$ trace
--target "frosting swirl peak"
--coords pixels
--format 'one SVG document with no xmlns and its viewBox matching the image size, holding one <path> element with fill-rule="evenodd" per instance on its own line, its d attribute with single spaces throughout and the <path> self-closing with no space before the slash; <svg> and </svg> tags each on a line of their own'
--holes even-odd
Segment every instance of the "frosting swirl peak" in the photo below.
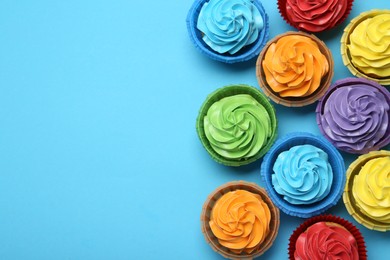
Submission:
<svg viewBox="0 0 390 260">
<path fill-rule="evenodd" d="M 266 108 L 250 95 L 246 94 L 239 94 L 226 97 L 212 104 L 208 110 L 207 114 L 204 118 L 204 128 L 205 134 L 212 148 L 220 155 L 226 158 L 238 160 L 255 156 L 268 142 L 272 134 L 271 120 Z"/>
<path fill-rule="evenodd" d="M 244 190 L 235 190 L 225 194 L 217 201 L 212 210 L 211 217 L 209 224 L 213 234 L 217 237 L 220 244 L 228 248 L 232 251 L 238 254 L 242 252 L 251 253 L 258 248 L 265 239 L 270 230 L 269 227 L 271 215 L 268 205 L 261 199 L 260 195 Z"/>
<path fill-rule="evenodd" d="M 323 150 L 311 145 L 299 145 L 291 148 L 290 150 L 280 153 L 273 166 L 272 183 L 277 193 L 283 196 L 285 200 L 292 204 L 311 204 L 321 200 L 329 194 L 333 180 L 333 172 L 328 160 L 328 156 Z"/>
<path fill-rule="evenodd" d="M 203 34 L 203 39 L 205 43 L 215 51 L 219 53 L 227 53 L 234 54 L 245 46 L 255 42 L 259 35 L 259 31 L 263 29 L 264 25 L 264 20 L 256 6 L 255 6 L 251 0 L 231 0 L 227 1 L 221 0 L 210 0 L 209 2 L 205 2 L 199 14 L 197 23 L 197 27 Z"/>
<path fill-rule="evenodd" d="M 356 202 L 357 207 L 367 216 L 374 220 L 387 224 L 390 224 L 390 156 L 383 157 L 372 159 L 365 164 L 361 169 L 359 173 L 355 176 L 352 188 L 352 192 Z"/>
<path fill-rule="evenodd" d="M 359 253 L 356 238 L 347 230 L 338 224 L 325 222 L 318 222 L 309 227 L 306 231 L 299 236 L 295 246 L 296 250 L 294 254 L 294 259 L 305 260 L 330 259 L 353 260 L 359 260 Z"/>
</svg>

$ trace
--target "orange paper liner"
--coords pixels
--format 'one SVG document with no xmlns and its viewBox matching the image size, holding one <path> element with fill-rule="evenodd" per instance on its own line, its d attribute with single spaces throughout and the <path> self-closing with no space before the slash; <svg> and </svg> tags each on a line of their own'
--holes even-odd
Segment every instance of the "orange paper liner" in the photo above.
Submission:
<svg viewBox="0 0 390 260">
<path fill-rule="evenodd" d="M 300 107 L 312 104 L 321 98 L 325 93 L 331 84 L 332 79 L 334 74 L 334 63 L 333 58 L 331 52 L 324 42 L 319 39 L 315 35 L 302 32 L 295 32 L 291 31 L 279 35 L 274 38 L 267 43 L 258 57 L 256 64 L 256 74 L 258 82 L 265 95 L 278 104 L 289 107 Z M 321 53 L 325 55 L 329 63 L 329 70 L 327 74 L 322 78 L 320 87 L 312 94 L 306 97 L 281 97 L 278 93 L 273 91 L 269 86 L 266 79 L 262 65 L 262 62 L 268 49 L 270 45 L 277 41 L 281 38 L 289 35 L 299 35 L 308 37 L 317 43 Z"/>
<path fill-rule="evenodd" d="M 352 191 L 353 184 L 355 176 L 359 173 L 362 167 L 370 160 L 381 157 L 390 156 L 390 151 L 382 150 L 378 151 L 373 151 L 366 154 L 360 156 L 353 162 L 351 164 L 347 170 L 347 179 L 346 184 L 343 195 L 343 200 L 347 210 L 350 215 L 358 222 L 367 228 L 373 230 L 385 232 L 390 230 L 390 224 L 383 223 L 371 218 L 367 216 L 357 207 Z"/>
<path fill-rule="evenodd" d="M 279 211 L 268 196 L 265 190 L 254 183 L 243 181 L 231 181 L 219 187 L 208 196 L 203 206 L 201 216 L 201 229 L 207 242 L 212 248 L 216 252 L 229 259 L 252 259 L 261 255 L 271 247 L 277 235 L 279 229 L 280 221 Z M 214 236 L 209 225 L 210 218 L 212 209 L 218 199 L 222 197 L 224 194 L 236 190 L 245 190 L 260 195 L 263 200 L 268 206 L 271 213 L 270 228 L 270 232 L 267 237 L 257 249 L 250 254 L 243 252 L 240 254 L 236 254 L 220 244 L 217 237 Z"/>
<path fill-rule="evenodd" d="M 353 19 L 351 21 L 345 29 L 341 39 L 341 44 L 340 48 L 342 59 L 344 64 L 354 76 L 368 79 L 377 82 L 382 85 L 390 85 L 390 77 L 382 78 L 373 77 L 362 72 L 357 68 L 353 64 L 351 61 L 351 57 L 347 45 L 350 44 L 349 36 L 354 30 L 358 24 L 367 19 L 375 16 L 381 14 L 390 14 L 390 10 L 383 10 L 375 9 L 362 13 Z"/>
</svg>

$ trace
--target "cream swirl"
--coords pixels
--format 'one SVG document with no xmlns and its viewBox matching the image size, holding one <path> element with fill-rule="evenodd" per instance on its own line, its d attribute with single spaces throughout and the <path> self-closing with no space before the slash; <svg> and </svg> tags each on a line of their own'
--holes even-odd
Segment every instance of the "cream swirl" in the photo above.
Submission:
<svg viewBox="0 0 390 260">
<path fill-rule="evenodd" d="M 374 87 L 372 82 L 361 79 L 356 79 L 350 80 L 340 80 L 332 90 L 326 100 L 325 104 L 321 110 L 320 122 L 325 136 L 333 142 L 338 148 L 351 153 L 364 153 L 387 144 L 389 135 L 390 104 L 384 93 Z"/>
<path fill-rule="evenodd" d="M 372 219 L 383 223 L 390 224 L 390 156 L 385 156 L 368 161 L 362 168 L 359 173 L 355 176 L 352 188 L 352 192 L 357 206 L 364 214 Z"/>
<path fill-rule="evenodd" d="M 267 83 L 273 91 L 277 93 L 282 97 L 303 97 L 308 96 L 315 92 L 320 86 L 322 78 L 329 72 L 329 63 L 326 56 L 322 54 L 316 42 L 306 36 L 295 34 L 281 37 L 276 43 L 272 43 L 267 50 L 262 65 L 266 78 Z"/>
<path fill-rule="evenodd" d="M 198 17 L 197 27 L 203 34 L 203 39 L 205 43 L 215 51 L 219 53 L 224 53 L 229 52 L 231 55 L 236 53 L 245 46 L 255 42 L 259 35 L 259 31 L 263 29 L 264 25 L 264 20 L 256 6 L 249 0 L 231 0 L 227 1 L 221 0 L 211 0 L 208 2 L 204 3 Z"/>
<path fill-rule="evenodd" d="M 333 172 L 331 166 L 328 161 L 328 156 L 323 150 L 311 145 L 299 145 L 293 147 L 290 149 L 279 154 L 273 166 L 272 183 L 276 192 L 282 196 L 287 201 L 292 204 L 311 204 L 321 200 L 329 194 L 333 180 Z"/>
<path fill-rule="evenodd" d="M 217 237 L 220 244 L 228 248 L 232 251 L 238 254 L 242 252 L 250 253 L 257 249 L 265 239 L 270 230 L 269 227 L 271 215 L 268 205 L 263 201 L 260 195 L 249 192 L 245 190 L 237 190 L 225 194 L 219 199 L 213 207 L 209 224 L 213 234 Z"/>
<path fill-rule="evenodd" d="M 268 142 L 272 134 L 271 119 L 266 109 L 258 101 L 248 94 L 239 94 L 232 96 L 226 97 L 212 104 L 208 110 L 207 114 L 204 118 L 204 128 L 205 134 L 213 150 L 222 156 L 226 158 L 239 160 L 245 158 L 249 158 L 256 155 Z"/>
<path fill-rule="evenodd" d="M 333 259 L 348 260 L 359 260 L 359 254 L 357 242 L 354 236 L 347 230 L 343 227 L 337 224 L 325 222 L 318 222 L 309 227 L 306 231 L 299 236 L 294 247 L 296 248 L 294 255 L 294 259 L 305 260 Z"/>
<path fill-rule="evenodd" d="M 381 78 L 390 77 L 390 13 L 388 14 L 381 14 L 364 20 L 357 25 L 352 32 L 349 37 L 350 42 L 347 46 L 351 59 L 353 65 L 364 74 L 377 78 Z"/>
<path fill-rule="evenodd" d="M 348 9 L 348 0 L 309 0 L 286 0 L 286 14 L 290 22 L 296 27 L 303 30 L 313 32 L 318 32 L 326 30 L 331 28 L 340 23 L 345 14 Z"/>
</svg>

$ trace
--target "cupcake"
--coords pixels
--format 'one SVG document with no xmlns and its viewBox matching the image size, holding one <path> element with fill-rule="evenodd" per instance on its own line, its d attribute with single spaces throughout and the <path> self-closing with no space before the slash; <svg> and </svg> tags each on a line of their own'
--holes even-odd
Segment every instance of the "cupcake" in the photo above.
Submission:
<svg viewBox="0 0 390 260">
<path fill-rule="evenodd" d="M 278 5 L 279 11 L 285 21 L 295 28 L 299 30 L 315 33 L 325 31 L 331 29 L 340 24 L 347 18 L 352 8 L 353 0 L 313 0 L 309 1 L 305 0 L 278 0 Z"/>
<path fill-rule="evenodd" d="M 247 85 L 231 85 L 219 89 L 209 95 L 200 109 L 196 124 L 197 133 L 204 147 L 214 160 L 225 165 L 232 166 L 239 166 L 251 163 L 263 156 L 273 143 L 276 137 L 277 122 L 274 108 L 263 94 L 258 90 Z"/>
<path fill-rule="evenodd" d="M 341 39 L 341 54 L 345 65 L 346 65 L 353 75 L 369 79 L 377 82 L 383 85 L 390 85 L 390 36 L 388 32 L 390 29 L 390 10 L 372 10 L 367 12 L 362 13 L 351 21 L 349 25 L 345 28 L 344 33 Z"/>
<path fill-rule="evenodd" d="M 300 32 L 287 32 L 276 37 L 267 43 L 257 59 L 256 72 L 258 82 L 264 93 L 277 103 L 285 106 L 296 107 L 308 105 L 316 101 L 323 95 L 330 85 L 333 74 L 333 69 L 334 65 L 331 53 L 324 43 L 313 35 Z"/>
<path fill-rule="evenodd" d="M 316 109 L 316 118 L 321 132 L 331 143 L 339 149 L 348 153 L 361 154 L 380 149 L 390 143 L 390 93 L 383 87 L 377 83 L 366 79 L 358 78 L 346 78 L 335 82 L 325 94 L 319 102 Z"/>
<path fill-rule="evenodd" d="M 345 169 L 343 159 L 337 150 L 324 138 L 307 133 L 291 133 L 276 141 L 264 158 L 261 167 L 261 176 L 265 184 L 265 188 L 275 205 L 288 215 L 304 218 L 308 218 L 321 213 L 325 211 L 337 203 L 341 196 L 345 183 Z"/>
<path fill-rule="evenodd" d="M 386 231 L 390 230 L 390 151 L 381 150 L 383 151 L 375 151 L 361 156 L 350 165 L 347 171 L 347 180 L 343 196 L 344 203 L 348 211 L 355 219 L 357 221 L 369 229 L 380 231 Z"/>
<path fill-rule="evenodd" d="M 289 259 L 293 260 L 295 259 L 306 260 L 329 259 L 367 260 L 367 254 L 364 239 L 359 230 L 350 222 L 342 218 L 330 215 L 321 215 L 309 219 L 299 226 L 292 234 L 289 241 Z"/>
<path fill-rule="evenodd" d="M 257 56 L 268 39 L 269 31 L 268 17 L 262 5 L 259 0 L 232 0 L 228 1 L 222 0 L 196 0 L 190 10 L 187 17 L 187 27 L 190 38 L 200 52 L 215 60 L 227 63 L 233 63 L 247 61 Z"/>
<path fill-rule="evenodd" d="M 218 188 L 209 196 L 204 204 L 201 215 L 201 228 L 206 240 L 214 250 L 226 258 L 233 259 L 249 259 L 257 257 L 261 255 L 270 248 L 277 235 L 279 227 L 279 210 L 275 207 L 265 191 L 256 184 L 242 181 L 230 182 Z"/>
</svg>

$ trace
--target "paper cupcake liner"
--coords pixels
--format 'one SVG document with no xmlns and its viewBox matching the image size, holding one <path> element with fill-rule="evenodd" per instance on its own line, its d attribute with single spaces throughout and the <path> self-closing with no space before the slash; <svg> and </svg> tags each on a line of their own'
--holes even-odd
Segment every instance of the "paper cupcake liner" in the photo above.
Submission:
<svg viewBox="0 0 390 260">
<path fill-rule="evenodd" d="M 290 237 L 288 249 L 289 259 L 293 260 L 294 258 L 295 248 L 296 242 L 299 236 L 304 232 L 311 226 L 316 223 L 321 222 L 330 222 L 335 223 L 340 225 L 349 231 L 354 237 L 357 242 L 359 257 L 360 260 L 367 260 L 367 252 L 365 242 L 363 237 L 359 229 L 355 227 L 352 223 L 340 217 L 335 216 L 331 215 L 320 215 L 307 220 L 295 229 Z"/>
<path fill-rule="evenodd" d="M 362 72 L 357 68 L 353 64 L 351 61 L 351 57 L 349 52 L 347 46 L 350 42 L 349 37 L 356 27 L 360 23 L 368 18 L 371 18 L 381 14 L 390 14 L 390 10 L 377 10 L 375 9 L 370 11 L 364 12 L 359 15 L 353 19 L 351 21 L 348 26 L 344 30 L 344 32 L 341 38 L 341 44 L 340 48 L 342 59 L 344 64 L 354 76 L 368 79 L 377 82 L 382 85 L 390 85 L 390 77 L 383 78 L 379 78 L 373 77 Z"/>
<path fill-rule="evenodd" d="M 371 147 L 367 147 L 361 150 L 348 150 L 344 147 L 342 147 L 334 140 L 327 135 L 324 130 L 322 124 L 321 119 L 326 102 L 333 91 L 339 88 L 346 87 L 352 84 L 358 84 L 360 83 L 375 88 L 381 92 L 387 99 L 388 104 L 390 105 L 390 92 L 386 88 L 382 86 L 377 82 L 362 78 L 354 78 L 350 77 L 352 78 L 347 78 L 339 80 L 333 83 L 328 90 L 324 95 L 319 101 L 316 108 L 316 120 L 319 127 L 320 131 L 325 138 L 329 141 L 338 149 L 348 153 L 359 154 L 363 154 L 367 153 L 371 151 L 378 150 L 390 143 L 390 134 L 386 135 L 382 140 L 375 145 Z M 390 123 L 387 130 L 390 131 Z"/>
<path fill-rule="evenodd" d="M 215 91 L 208 96 L 205 101 L 201 107 L 197 118 L 196 125 L 196 129 L 200 140 L 202 144 L 207 151 L 214 160 L 219 163 L 229 166 L 240 166 L 248 164 L 253 162 L 257 160 L 263 156 L 269 149 L 275 140 L 277 135 L 277 121 L 274 107 L 272 105 L 264 94 L 263 94 L 258 90 L 248 85 L 240 84 L 235 85 L 231 85 L 220 88 Z M 260 104 L 264 106 L 269 115 L 271 120 L 272 134 L 267 143 L 255 156 L 246 159 L 238 160 L 229 159 L 222 156 L 215 152 L 211 146 L 205 134 L 204 127 L 204 118 L 207 114 L 208 110 L 211 105 L 225 97 L 232 96 L 238 94 L 248 94 L 257 100 Z"/>
<path fill-rule="evenodd" d="M 207 242 L 212 248 L 216 252 L 229 259 L 252 259 L 261 255 L 271 247 L 278 233 L 280 222 L 279 210 L 274 205 L 268 196 L 265 190 L 254 183 L 242 181 L 231 181 L 219 187 L 208 196 L 203 206 L 201 216 L 201 229 Z M 268 206 L 271 213 L 270 228 L 270 232 L 259 248 L 250 254 L 243 253 L 237 254 L 231 251 L 219 243 L 217 237 L 215 237 L 209 225 L 211 211 L 217 200 L 230 191 L 239 190 L 239 189 L 248 191 L 260 195 L 262 199 Z"/>
<path fill-rule="evenodd" d="M 264 25 L 263 29 L 259 32 L 259 36 L 255 42 L 249 45 L 245 46 L 238 52 L 234 54 L 225 53 L 221 54 L 217 52 L 212 49 L 203 41 L 202 37 L 202 33 L 197 28 L 197 22 L 199 14 L 204 3 L 208 2 L 210 0 L 195 0 L 195 1 L 189 11 L 186 19 L 187 27 L 188 32 L 191 40 L 197 49 L 199 51 L 208 57 L 215 60 L 226 63 L 233 63 L 242 62 L 250 60 L 258 55 L 261 49 L 263 48 L 269 37 L 269 19 L 267 14 L 264 8 L 259 0 L 252 1 L 259 11 L 264 21 Z"/>
<path fill-rule="evenodd" d="M 284 106 L 291 107 L 300 107 L 312 104 L 322 97 L 326 91 L 329 87 L 334 74 L 334 63 L 331 52 L 324 42 L 319 39 L 314 35 L 301 32 L 287 32 L 277 36 L 268 42 L 259 55 L 256 64 L 256 74 L 259 86 L 260 86 L 266 96 L 267 96 L 276 103 Z M 268 49 L 270 45 L 276 42 L 281 38 L 289 35 L 298 35 L 305 36 L 311 39 L 316 42 L 322 54 L 326 56 L 329 63 L 329 70 L 328 72 L 321 81 L 321 85 L 315 92 L 310 95 L 306 97 L 282 97 L 277 93 L 272 90 L 267 83 L 266 79 L 262 65 L 262 62 Z"/>
<path fill-rule="evenodd" d="M 295 132 L 285 136 L 276 141 L 264 158 L 261 167 L 261 176 L 270 197 L 277 207 L 288 215 L 304 218 L 308 218 L 322 213 L 336 204 L 341 197 L 345 184 L 345 168 L 343 159 L 339 152 L 325 138 L 308 133 Z M 303 205 L 295 205 L 288 202 L 279 194 L 275 190 L 272 183 L 273 166 L 279 154 L 284 151 L 288 150 L 292 147 L 298 145 L 303 145 L 306 144 L 310 144 L 323 150 L 328 156 L 328 160 L 332 168 L 333 174 L 333 180 L 330 192 L 325 198 L 320 201 L 311 204 Z"/>
<path fill-rule="evenodd" d="M 303 28 L 299 27 L 298 24 L 295 23 L 291 21 L 290 20 L 287 15 L 286 4 L 287 0 L 278 0 L 278 2 L 277 3 L 279 12 L 283 19 L 284 20 L 291 26 L 301 31 L 304 31 L 312 33 L 318 33 L 322 32 L 327 31 L 336 27 L 346 20 L 345 19 L 349 16 L 349 15 L 352 9 L 353 4 L 354 0 L 348 0 L 347 5 L 348 5 L 346 10 L 344 14 L 338 22 L 333 26 L 320 31 L 308 31 Z"/>
<path fill-rule="evenodd" d="M 352 192 L 352 188 L 355 176 L 359 173 L 361 168 L 370 160 L 381 157 L 390 156 L 390 151 L 383 150 L 381 151 L 374 151 L 364 155 L 359 156 L 355 161 L 351 163 L 347 170 L 347 179 L 343 195 L 343 200 L 347 210 L 350 215 L 358 222 L 367 228 L 373 230 L 385 232 L 390 230 L 390 224 L 383 223 L 375 220 L 365 215 L 357 206 L 354 198 Z"/>
</svg>

